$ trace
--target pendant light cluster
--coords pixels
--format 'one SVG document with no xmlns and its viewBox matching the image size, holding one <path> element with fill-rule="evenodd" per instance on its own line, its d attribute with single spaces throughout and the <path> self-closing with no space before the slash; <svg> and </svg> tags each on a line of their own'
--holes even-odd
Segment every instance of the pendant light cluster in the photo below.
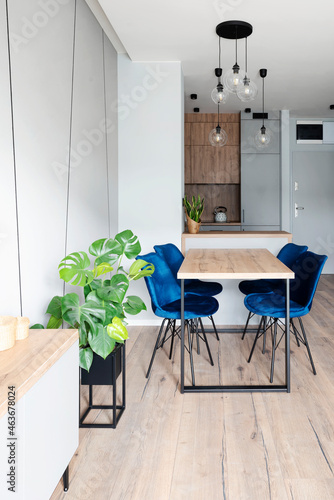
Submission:
<svg viewBox="0 0 334 500">
<path fill-rule="evenodd" d="M 218 125 L 209 133 L 209 140 L 212 145 L 218 147 L 224 146 L 227 141 L 227 133 L 220 127 L 219 120 L 219 106 L 227 101 L 229 94 L 235 94 L 242 102 L 248 102 L 256 98 L 258 92 L 257 87 L 253 81 L 248 77 L 248 52 L 247 41 L 253 30 L 252 24 L 242 21 L 231 21 L 221 22 L 216 28 L 216 33 L 219 38 L 219 67 L 215 69 L 215 74 L 218 80 L 217 86 L 212 90 L 211 95 L 212 99 L 218 106 Z M 223 72 L 221 65 L 221 38 L 230 39 L 235 40 L 235 63 L 232 68 L 225 73 L 223 80 L 223 84 L 221 80 Z M 271 138 L 271 133 L 264 125 L 264 79 L 268 71 L 262 68 L 259 73 L 263 80 L 262 109 L 263 123 L 261 128 L 255 136 L 255 146 L 263 150 L 269 143 Z M 238 61 L 238 40 L 245 38 L 245 71 L 241 70 Z"/>
</svg>

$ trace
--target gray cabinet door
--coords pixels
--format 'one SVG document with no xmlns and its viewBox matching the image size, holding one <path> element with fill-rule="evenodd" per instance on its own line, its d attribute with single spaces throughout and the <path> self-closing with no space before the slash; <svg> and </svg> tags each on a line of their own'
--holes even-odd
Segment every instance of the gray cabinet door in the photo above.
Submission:
<svg viewBox="0 0 334 500">
<path fill-rule="evenodd" d="M 241 154 L 241 189 L 242 225 L 253 225 L 280 226 L 280 155 L 276 154 L 246 155 Z"/>
</svg>

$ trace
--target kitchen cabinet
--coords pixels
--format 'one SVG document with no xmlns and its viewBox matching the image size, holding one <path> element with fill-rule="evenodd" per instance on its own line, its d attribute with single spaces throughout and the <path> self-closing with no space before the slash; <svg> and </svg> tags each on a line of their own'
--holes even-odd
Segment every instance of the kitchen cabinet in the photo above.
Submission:
<svg viewBox="0 0 334 500">
<path fill-rule="evenodd" d="M 281 225 L 280 194 L 281 187 L 280 172 L 280 119 L 275 119 L 265 120 L 265 126 L 271 129 L 272 133 L 272 139 L 267 148 L 260 150 L 255 147 L 254 138 L 255 134 L 262 124 L 262 120 L 242 119 L 241 122 L 241 217 L 242 229 L 253 230 L 261 229 L 266 230 L 279 230 Z"/>
</svg>

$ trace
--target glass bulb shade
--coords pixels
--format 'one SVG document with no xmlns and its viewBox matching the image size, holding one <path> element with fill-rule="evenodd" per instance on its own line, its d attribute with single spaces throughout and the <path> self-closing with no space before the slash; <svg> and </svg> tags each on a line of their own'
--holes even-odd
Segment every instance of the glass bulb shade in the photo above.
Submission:
<svg viewBox="0 0 334 500">
<path fill-rule="evenodd" d="M 264 127 L 260 127 L 262 128 L 257 132 L 254 139 L 255 145 L 258 149 L 265 149 L 269 144 L 272 138 L 272 132 L 268 129 Z"/>
<path fill-rule="evenodd" d="M 258 93 L 257 85 L 246 76 L 243 80 L 243 84 L 241 88 L 237 90 L 237 95 L 240 100 L 244 102 L 254 100 Z"/>
<path fill-rule="evenodd" d="M 243 80 L 245 76 L 245 73 L 241 70 L 229 69 L 226 73 L 223 79 L 224 85 L 226 90 L 231 93 L 236 93 L 243 88 L 244 85 Z"/>
<path fill-rule="evenodd" d="M 212 129 L 210 133 L 209 134 L 209 140 L 211 145 L 217 147 L 221 147 L 225 145 L 227 141 L 228 137 L 225 131 L 222 129 L 219 130 L 217 126 L 216 128 Z"/>
<path fill-rule="evenodd" d="M 227 101 L 228 97 L 228 92 L 226 92 L 223 86 L 224 85 L 219 84 L 212 90 L 211 95 L 211 97 L 214 103 L 217 104 L 223 104 Z"/>
</svg>

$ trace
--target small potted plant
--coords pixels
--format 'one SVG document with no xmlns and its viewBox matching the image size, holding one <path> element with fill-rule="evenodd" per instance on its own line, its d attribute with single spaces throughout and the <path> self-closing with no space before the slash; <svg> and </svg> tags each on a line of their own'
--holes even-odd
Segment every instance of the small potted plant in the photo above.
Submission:
<svg viewBox="0 0 334 500">
<path fill-rule="evenodd" d="M 185 196 L 183 202 L 187 219 L 187 224 L 189 233 L 197 234 L 199 231 L 201 223 L 201 216 L 203 212 L 204 208 L 204 198 L 201 198 L 199 194 L 198 197 L 192 196 L 192 203 L 189 202 L 186 195 Z"/>
</svg>

